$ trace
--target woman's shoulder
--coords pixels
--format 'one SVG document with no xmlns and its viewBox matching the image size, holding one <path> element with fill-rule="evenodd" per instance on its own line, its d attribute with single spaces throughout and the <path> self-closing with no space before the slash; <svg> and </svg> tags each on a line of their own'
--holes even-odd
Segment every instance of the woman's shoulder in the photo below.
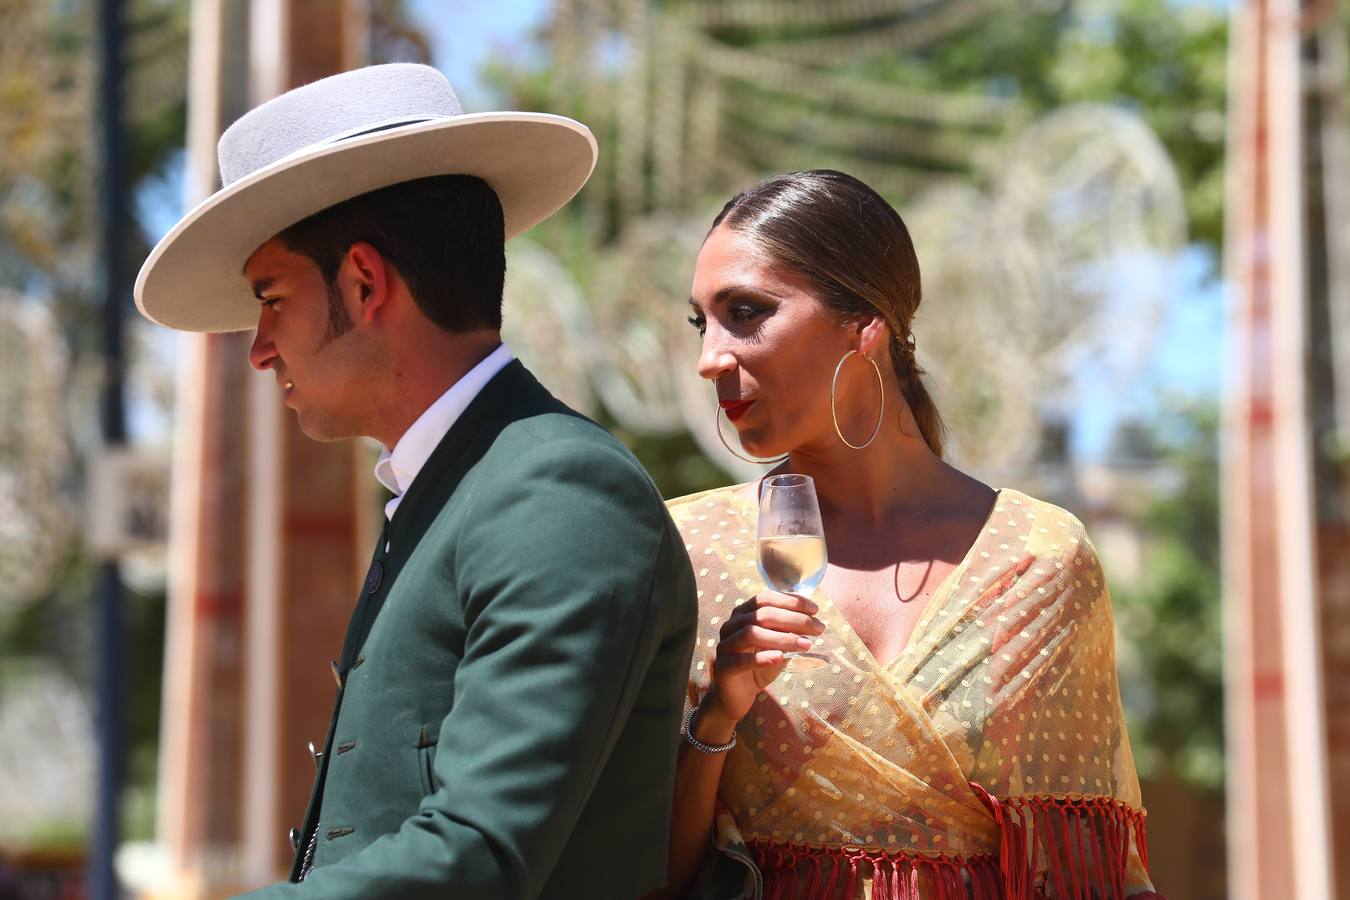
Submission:
<svg viewBox="0 0 1350 900">
<path fill-rule="evenodd" d="M 1025 557 L 1047 571 L 1053 566 L 1058 576 L 1056 581 L 1066 594 L 1085 591 L 1093 595 L 1104 594 L 1106 590 L 1104 566 L 1083 522 L 1074 513 L 1063 507 L 1019 492 L 1006 490 L 1000 492 L 999 504 L 1012 520 L 1022 519 Z"/>
<path fill-rule="evenodd" d="M 727 513 L 741 514 L 748 505 L 752 505 L 745 496 L 751 483 L 740 483 L 707 490 L 667 500 L 666 506 L 677 523 L 702 516 L 706 517 L 714 512 L 720 515 Z"/>
<path fill-rule="evenodd" d="M 1017 536 L 1022 541 L 1027 557 L 1083 567 L 1101 568 L 1097 552 L 1082 521 L 1071 511 L 1054 503 L 1011 489 L 1000 489 L 990 520 L 991 533 L 999 533 L 994 529 L 1002 529 L 1005 537 Z"/>
<path fill-rule="evenodd" d="M 1053 503 L 1010 488 L 1001 488 L 998 493 L 991 518 L 996 526 L 998 519 L 1005 518 L 1008 526 L 1025 528 L 1030 540 L 1053 540 L 1057 537 L 1085 539 L 1086 535 L 1085 527 L 1079 518 L 1069 510 Z"/>
</svg>

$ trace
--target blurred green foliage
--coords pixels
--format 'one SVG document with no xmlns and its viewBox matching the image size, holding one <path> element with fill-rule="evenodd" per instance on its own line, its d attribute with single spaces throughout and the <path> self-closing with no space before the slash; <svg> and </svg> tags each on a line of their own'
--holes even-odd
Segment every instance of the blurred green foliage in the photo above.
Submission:
<svg viewBox="0 0 1350 900">
<path fill-rule="evenodd" d="M 52 306 L 76 368 L 98 351 L 100 336 L 98 313 L 103 294 L 96 280 L 100 226 L 98 185 L 102 177 L 95 105 L 98 79 L 94 5 L 47 0 L 0 0 L 0 182 L 0 285 L 41 298 Z M 185 122 L 187 23 L 187 0 L 131 0 L 125 4 L 127 74 L 125 108 L 128 170 L 124 175 L 133 193 L 159 176 L 181 152 Z M 119 286 L 129 299 L 132 279 L 150 246 L 136 209 L 127 210 L 126 284 Z"/>
<path fill-rule="evenodd" d="M 1162 0 L 1043 0 L 995 5 L 967 27 L 907 53 L 857 55 L 819 66 L 817 70 L 878 83 L 952 94 L 1007 97 L 1016 102 L 1023 122 L 1069 103 L 1111 103 L 1133 109 L 1154 129 L 1175 164 L 1185 193 L 1191 240 L 1218 250 L 1222 241 L 1227 55 L 1227 12 L 1214 5 Z M 544 42 L 550 30 L 544 29 L 535 65 L 489 64 L 484 77 L 509 108 L 542 108 L 572 115 L 594 127 L 602 147 L 615 147 L 614 100 L 624 83 L 636 77 L 654 81 L 668 74 L 658 67 L 637 75 L 625 63 L 622 40 L 601 44 L 603 91 L 585 90 Z M 730 118 L 751 117 L 792 123 L 794 114 L 829 113 L 832 102 L 779 93 L 774 86 L 728 80 Z M 922 176 L 948 174 L 954 164 L 876 147 L 845 149 L 838 134 L 804 127 L 783 138 L 810 148 L 822 161 L 837 161 L 851 153 L 860 166 L 872 162 L 906 166 Z M 838 35 L 838 25 L 710 27 L 708 33 L 721 42 L 748 50 L 792 38 Z M 588 210 L 583 217 L 594 229 L 592 238 L 606 244 L 618 235 L 613 192 L 600 193 L 602 208 Z M 716 208 L 745 182 L 714 181 L 711 197 L 678 198 L 684 209 Z M 681 11 L 704 4 L 704 0 L 653 0 L 651 8 L 680 18 Z M 724 170 L 766 174 L 765 161 L 749 155 Z M 614 153 L 603 153 L 593 182 L 613 179 Z M 932 137 L 938 126 L 914 126 Z M 578 198 L 584 206 L 592 190 Z M 617 14 L 607 25 L 622 24 Z"/>
<path fill-rule="evenodd" d="M 1185 192 L 1191 240 L 1217 248 L 1222 243 L 1223 169 L 1226 112 L 1227 14 L 1214 7 L 1163 0 L 1094 0 L 1064 6 L 1059 12 L 1037 14 L 1019 4 L 1004 6 L 966 34 L 939 42 L 914 57 L 864 61 L 852 66 L 868 76 L 926 88 L 1006 95 L 1020 99 L 1031 114 L 1045 112 L 1069 103 L 1085 102 L 1122 104 L 1139 114 L 1160 137 L 1178 171 Z"/>
</svg>

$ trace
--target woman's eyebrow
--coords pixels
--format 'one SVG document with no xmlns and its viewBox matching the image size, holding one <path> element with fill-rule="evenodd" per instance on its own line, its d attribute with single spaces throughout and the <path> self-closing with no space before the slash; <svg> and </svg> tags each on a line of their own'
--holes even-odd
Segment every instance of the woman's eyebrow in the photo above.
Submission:
<svg viewBox="0 0 1350 900">
<path fill-rule="evenodd" d="M 757 286 L 738 284 L 733 284 L 721 288 L 713 295 L 712 302 L 717 303 L 722 302 L 737 296 L 744 296 L 779 301 L 785 299 L 782 294 Z"/>
</svg>

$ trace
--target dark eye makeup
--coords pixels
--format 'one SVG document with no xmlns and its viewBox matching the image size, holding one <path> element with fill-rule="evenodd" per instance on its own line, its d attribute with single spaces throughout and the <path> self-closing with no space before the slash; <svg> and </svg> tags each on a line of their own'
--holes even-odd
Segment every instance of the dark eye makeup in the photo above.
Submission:
<svg viewBox="0 0 1350 900">
<path fill-rule="evenodd" d="M 769 311 L 769 307 L 764 304 L 742 300 L 734 300 L 727 304 L 727 317 L 732 323 L 743 324 L 752 322 Z M 706 331 L 706 317 L 700 313 L 691 315 L 687 319 L 690 325 L 696 329 L 702 336 Z"/>
<path fill-rule="evenodd" d="M 730 318 L 736 322 L 747 322 L 752 320 L 766 310 L 755 304 L 743 302 L 735 302 L 729 305 Z"/>
</svg>

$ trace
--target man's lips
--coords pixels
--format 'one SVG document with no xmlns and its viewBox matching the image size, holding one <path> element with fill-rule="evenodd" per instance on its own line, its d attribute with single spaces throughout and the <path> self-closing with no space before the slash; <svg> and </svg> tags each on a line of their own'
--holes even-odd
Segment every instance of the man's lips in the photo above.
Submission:
<svg viewBox="0 0 1350 900">
<path fill-rule="evenodd" d="M 720 407 L 726 414 L 728 419 L 733 423 L 742 416 L 755 401 L 751 400 L 723 400 L 718 402 Z"/>
</svg>

